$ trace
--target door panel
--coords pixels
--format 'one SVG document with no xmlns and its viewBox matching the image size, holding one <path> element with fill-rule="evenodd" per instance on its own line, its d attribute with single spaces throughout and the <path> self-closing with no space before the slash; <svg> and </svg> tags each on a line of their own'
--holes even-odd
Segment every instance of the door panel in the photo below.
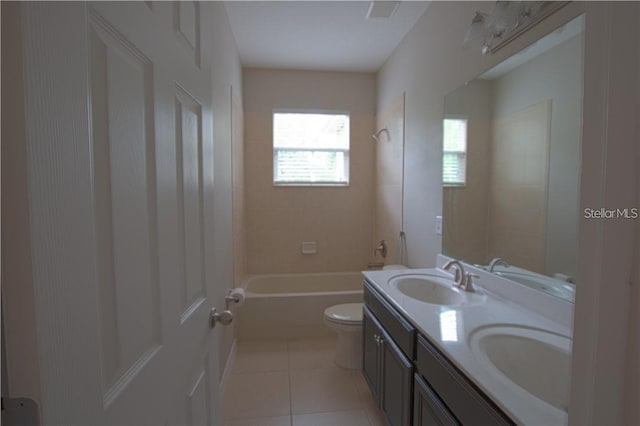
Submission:
<svg viewBox="0 0 640 426">
<path fill-rule="evenodd" d="M 187 409 L 186 416 L 187 420 L 186 424 L 190 426 L 194 425 L 212 425 L 212 420 L 210 414 L 210 405 L 211 396 L 210 385 L 209 362 L 208 357 L 205 357 L 196 372 L 192 385 L 187 394 Z"/>
<path fill-rule="evenodd" d="M 414 405 L 413 426 L 455 426 L 459 425 L 455 418 L 450 412 L 439 398 L 426 382 L 416 373 L 414 376 Z"/>
<path fill-rule="evenodd" d="M 103 381 L 106 386 L 105 404 L 109 405 L 123 386 L 135 377 L 134 365 L 144 365 L 159 347 L 160 340 L 157 257 L 153 112 L 150 93 L 152 70 L 150 61 L 111 27 L 95 15 L 91 21 L 90 38 L 91 64 L 90 68 L 93 151 L 95 220 L 95 226 L 102 343 Z"/>
<path fill-rule="evenodd" d="M 386 333 L 384 333 L 382 343 L 383 351 L 382 361 L 383 365 L 382 381 L 383 385 L 381 402 L 381 407 L 385 414 L 390 425 L 395 426 L 403 426 L 412 424 L 412 390 L 413 364 L 409 361 Z"/>
<path fill-rule="evenodd" d="M 213 186 L 210 65 L 200 61 L 201 42 L 210 38 L 210 25 L 204 17 L 211 13 L 209 4 L 174 5 L 170 3 L 117 2 L 111 3 L 21 3 L 25 83 L 25 109 L 35 297 L 42 382 L 42 418 L 44 424 L 212 424 L 217 418 L 217 339 L 209 329 L 208 313 L 213 304 L 208 296 L 215 293 L 210 249 L 215 238 L 210 219 Z M 192 50 L 176 35 L 179 28 Z"/>
<path fill-rule="evenodd" d="M 201 170 L 202 166 L 202 109 L 200 104 L 182 88 L 176 85 L 175 104 L 176 148 L 176 162 L 178 182 L 178 203 L 182 250 L 184 281 L 182 289 L 182 302 L 184 310 L 182 317 L 183 322 L 204 299 L 205 293 L 204 283 L 203 242 L 203 209 L 201 192 L 202 184 Z"/>
<path fill-rule="evenodd" d="M 200 67 L 200 3 L 193 1 L 174 1 L 173 11 L 174 31 L 184 50 L 184 51 L 197 67 Z"/>
<path fill-rule="evenodd" d="M 367 307 L 363 307 L 363 375 L 367 381 L 375 401 L 379 405 L 380 397 L 380 382 L 381 378 L 379 377 L 380 355 L 379 345 L 377 341 L 382 332 L 376 323 Z"/>
</svg>

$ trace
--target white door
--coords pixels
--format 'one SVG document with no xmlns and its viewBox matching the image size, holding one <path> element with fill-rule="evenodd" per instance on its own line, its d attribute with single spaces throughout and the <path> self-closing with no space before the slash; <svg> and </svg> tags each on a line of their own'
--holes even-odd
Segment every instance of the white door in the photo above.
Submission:
<svg viewBox="0 0 640 426">
<path fill-rule="evenodd" d="M 212 424 L 218 417 L 217 339 L 208 324 L 213 292 L 212 225 L 213 169 L 210 56 L 210 5 L 191 2 L 118 2 L 110 3 L 25 3 L 21 5 L 27 155 L 35 300 L 42 395 L 42 424 L 154 424 Z"/>
</svg>

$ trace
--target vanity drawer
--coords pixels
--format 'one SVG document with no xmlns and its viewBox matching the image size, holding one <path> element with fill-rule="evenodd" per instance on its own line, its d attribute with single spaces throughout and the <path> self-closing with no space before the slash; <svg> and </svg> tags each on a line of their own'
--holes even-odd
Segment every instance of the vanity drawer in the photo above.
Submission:
<svg viewBox="0 0 640 426">
<path fill-rule="evenodd" d="M 364 286 L 364 299 L 365 303 L 397 345 L 411 361 L 415 359 L 415 338 L 416 332 L 415 328 L 394 309 L 366 280 Z"/>
<path fill-rule="evenodd" d="M 450 408 L 460 422 L 465 425 L 514 425 L 515 423 L 510 419 L 481 391 L 472 383 L 426 339 L 422 335 L 418 335 L 417 358 L 416 362 L 418 373 L 422 375 L 444 403 Z"/>
</svg>

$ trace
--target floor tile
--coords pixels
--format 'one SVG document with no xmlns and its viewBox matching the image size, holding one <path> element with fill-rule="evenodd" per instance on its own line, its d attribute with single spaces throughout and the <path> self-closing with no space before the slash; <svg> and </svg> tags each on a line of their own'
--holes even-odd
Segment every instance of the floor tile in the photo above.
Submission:
<svg viewBox="0 0 640 426">
<path fill-rule="evenodd" d="M 319 413 L 311 414 L 293 415 L 292 420 L 292 425 L 295 426 L 370 426 L 366 412 L 363 410 L 350 410 L 348 411 L 342 411 Z"/>
<path fill-rule="evenodd" d="M 368 384 L 366 380 L 363 375 L 361 370 L 351 370 L 350 374 L 356 388 L 359 394 L 364 393 L 370 393 L 370 389 Z"/>
<path fill-rule="evenodd" d="M 314 369 L 331 368 L 335 367 L 334 359 L 335 355 L 335 338 L 327 339 L 297 340 L 289 340 L 289 366 L 290 370 L 303 370 Z"/>
<path fill-rule="evenodd" d="M 275 371 L 284 371 L 288 370 L 288 347 L 286 341 L 252 341 L 248 342 L 239 342 L 237 345 L 237 352 L 233 367 L 232 373 L 262 372 Z"/>
<path fill-rule="evenodd" d="M 289 376 L 287 371 L 282 372 L 262 372 L 231 375 L 225 394 L 223 404 L 223 419 L 285 416 L 290 415 L 290 405 Z"/>
<path fill-rule="evenodd" d="M 386 423 L 383 412 L 379 409 L 370 391 L 367 390 L 367 392 L 360 392 L 359 395 L 360 400 L 367 415 L 369 420 L 369 423 L 373 426 L 386 426 Z"/>
<path fill-rule="evenodd" d="M 280 417 L 267 417 L 244 419 L 236 419 L 223 421 L 224 426 L 291 426 L 291 420 L 290 416 L 282 416 Z"/>
<path fill-rule="evenodd" d="M 335 367 L 325 369 L 297 370 L 290 370 L 291 390 L 291 402 L 292 414 L 305 414 L 355 409 L 360 409 L 362 405 L 349 371 Z"/>
</svg>

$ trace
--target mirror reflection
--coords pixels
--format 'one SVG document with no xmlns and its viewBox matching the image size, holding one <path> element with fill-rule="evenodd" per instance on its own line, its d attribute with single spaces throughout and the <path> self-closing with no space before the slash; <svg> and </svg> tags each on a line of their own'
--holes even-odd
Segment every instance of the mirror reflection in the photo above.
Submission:
<svg viewBox="0 0 640 426">
<path fill-rule="evenodd" d="M 581 17 L 560 28 L 445 97 L 445 112 L 443 124 L 443 253 L 447 255 L 485 268 L 504 277 L 568 300 L 573 300 L 574 288 L 573 284 L 577 269 L 577 249 L 579 206 L 580 136 L 582 105 L 583 58 L 583 22 Z"/>
</svg>

